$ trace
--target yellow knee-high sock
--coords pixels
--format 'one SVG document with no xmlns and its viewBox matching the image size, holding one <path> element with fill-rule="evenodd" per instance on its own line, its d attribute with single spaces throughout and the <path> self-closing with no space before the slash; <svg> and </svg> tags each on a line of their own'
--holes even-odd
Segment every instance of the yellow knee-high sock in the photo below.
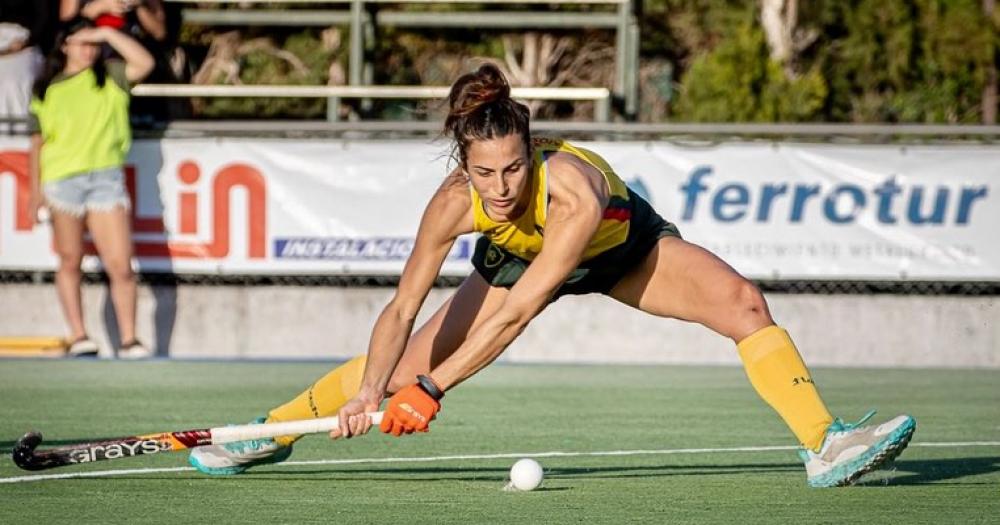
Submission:
<svg viewBox="0 0 1000 525">
<path fill-rule="evenodd" d="M 268 414 L 267 422 L 276 422 L 328 417 L 336 414 L 340 407 L 356 395 L 360 388 L 366 362 L 366 356 L 359 356 L 332 370 L 291 401 L 271 410 Z M 275 439 L 281 445 L 289 445 L 301 436 L 282 436 Z"/>
<path fill-rule="evenodd" d="M 755 332 L 738 343 L 738 349 L 750 382 L 763 400 L 776 410 L 799 440 L 807 448 L 815 450 L 820 447 L 827 428 L 833 419 L 822 400 L 802 359 L 794 344 L 784 329 L 773 325 Z"/>
</svg>

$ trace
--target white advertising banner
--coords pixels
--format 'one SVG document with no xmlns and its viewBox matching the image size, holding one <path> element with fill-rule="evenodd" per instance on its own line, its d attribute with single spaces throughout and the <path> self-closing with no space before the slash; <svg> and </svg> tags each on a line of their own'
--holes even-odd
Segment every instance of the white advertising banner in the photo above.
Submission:
<svg viewBox="0 0 1000 525">
<path fill-rule="evenodd" d="M 686 239 L 708 247 L 749 277 L 769 279 L 883 279 L 1000 280 L 1000 148 L 984 146 L 865 146 L 752 143 L 693 147 L 647 142 L 592 142 L 579 144 L 603 155 L 636 192 L 647 197 L 663 216 L 678 225 Z M 449 167 L 447 144 L 422 141 L 247 139 L 143 139 L 134 144 L 127 167 L 127 180 L 134 199 L 133 225 L 138 267 L 141 271 L 225 274 L 399 274 L 410 251 L 423 208 Z M 54 270 L 56 263 L 48 225 L 34 226 L 28 211 L 27 139 L 0 137 L 0 270 Z M 448 276 L 468 273 L 474 237 L 459 238 L 442 271 Z M 87 257 L 85 266 L 96 268 L 96 257 Z"/>
<path fill-rule="evenodd" d="M 747 276 L 764 279 L 840 279 L 999 280 L 1000 272 L 1000 148 L 981 146 L 866 146 L 783 144 L 727 144 L 698 148 L 659 144 L 623 144 L 601 149 L 616 170 L 634 186 L 645 186 L 654 205 L 663 216 L 678 224 L 685 238 L 711 249 Z"/>
</svg>

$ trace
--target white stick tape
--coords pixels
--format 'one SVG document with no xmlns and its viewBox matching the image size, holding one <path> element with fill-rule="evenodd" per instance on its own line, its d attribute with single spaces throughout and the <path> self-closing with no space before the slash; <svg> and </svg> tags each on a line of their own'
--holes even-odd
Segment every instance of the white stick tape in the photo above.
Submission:
<svg viewBox="0 0 1000 525">
<path fill-rule="evenodd" d="M 287 435 L 295 435 L 319 433 L 326 433 L 339 427 L 339 421 L 337 417 L 323 418 L 275 423 L 253 424 L 220 427 L 211 429 L 212 443 L 219 444 L 254 439 L 272 438 Z M 383 412 L 368 413 L 374 425 L 380 424 L 383 416 Z"/>
</svg>

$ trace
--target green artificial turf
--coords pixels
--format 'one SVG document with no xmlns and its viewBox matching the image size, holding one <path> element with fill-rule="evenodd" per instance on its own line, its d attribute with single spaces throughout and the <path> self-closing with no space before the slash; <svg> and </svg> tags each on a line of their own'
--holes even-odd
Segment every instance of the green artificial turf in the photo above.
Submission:
<svg viewBox="0 0 1000 525">
<path fill-rule="evenodd" d="M 137 470 L 113 475 L 0 484 L 0 523 L 532 523 L 998 523 L 1000 514 L 1000 371 L 816 369 L 812 373 L 832 412 L 850 421 L 875 407 L 877 422 L 907 411 L 919 421 L 913 442 L 891 469 L 864 477 L 859 487 L 810 490 L 794 450 L 691 450 L 792 445 L 795 441 L 778 417 L 756 396 L 739 368 L 713 367 L 525 366 L 496 365 L 448 394 L 429 434 L 397 438 L 376 434 L 336 443 L 315 435 L 299 441 L 289 463 L 258 468 L 238 477 L 207 477 L 192 471 L 145 470 L 186 467 L 186 453 L 174 453 L 66 467 L 37 473 L 20 471 L 9 458 L 10 447 L 24 431 L 42 430 L 47 445 L 106 437 L 205 427 L 247 421 L 295 395 L 330 366 L 319 363 L 0 361 L 0 447 L 8 457 L 0 460 L 0 480 L 31 475 Z M 503 492 L 505 473 L 517 457 L 534 455 L 547 471 L 541 490 L 528 493 Z M 571 453 L 622 452 L 611 455 L 540 456 L 555 451 Z M 480 457 L 424 461 L 404 460 L 457 455 Z M 354 463 L 319 463 L 324 460 L 379 459 Z"/>
</svg>

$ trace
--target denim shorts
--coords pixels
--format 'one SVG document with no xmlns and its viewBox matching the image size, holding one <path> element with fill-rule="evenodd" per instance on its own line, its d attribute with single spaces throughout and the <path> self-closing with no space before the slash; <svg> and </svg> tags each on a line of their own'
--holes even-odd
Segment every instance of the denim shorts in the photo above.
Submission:
<svg viewBox="0 0 1000 525">
<path fill-rule="evenodd" d="M 115 207 L 120 206 L 128 210 L 130 206 L 130 199 L 125 187 L 123 170 L 120 166 L 80 173 L 73 176 L 44 184 L 43 190 L 47 204 L 52 210 L 78 217 L 83 217 L 87 211 L 101 212 L 112 211 Z"/>
</svg>

